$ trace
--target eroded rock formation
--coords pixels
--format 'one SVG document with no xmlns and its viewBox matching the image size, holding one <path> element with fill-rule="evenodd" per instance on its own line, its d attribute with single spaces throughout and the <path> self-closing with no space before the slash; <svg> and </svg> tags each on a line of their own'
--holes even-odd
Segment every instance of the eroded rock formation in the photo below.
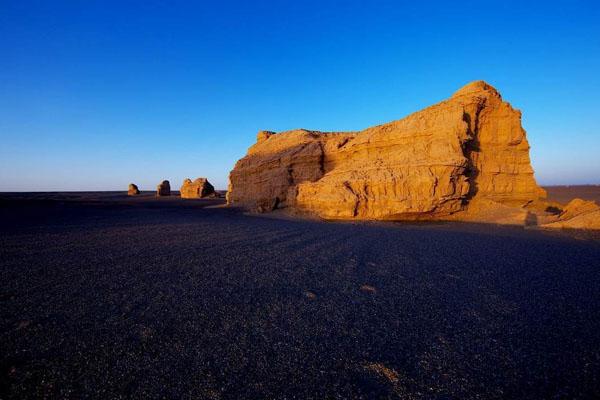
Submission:
<svg viewBox="0 0 600 400">
<path fill-rule="evenodd" d="M 140 192 L 136 184 L 130 183 L 128 187 L 128 195 L 130 196 L 134 196 L 140 194 Z"/>
<path fill-rule="evenodd" d="M 228 203 L 259 211 L 288 207 L 329 219 L 368 219 L 393 220 L 416 219 L 460 219 L 463 214 L 467 220 L 486 220 L 486 209 L 492 209 L 510 220 L 511 211 L 526 219 L 527 212 L 522 209 L 545 197 L 545 192 L 536 183 L 530 163 L 528 142 L 521 124 L 521 113 L 503 100 L 498 91 L 482 80 L 464 86 L 450 98 L 400 120 L 355 132 L 320 132 L 301 129 L 276 134 L 268 131 L 259 132 L 256 144 L 250 147 L 246 156 L 237 162 L 230 175 Z"/>
<path fill-rule="evenodd" d="M 600 207 L 593 201 L 587 201 L 576 198 L 568 203 L 562 210 L 562 212 L 558 215 L 557 220 L 543 225 L 542 226 L 546 228 L 582 229 L 587 229 L 600 230 Z"/>
<path fill-rule="evenodd" d="M 157 186 L 157 196 L 171 196 L 170 183 L 168 180 L 164 180 L 158 185 Z"/>
<path fill-rule="evenodd" d="M 206 178 L 198 178 L 193 181 L 187 177 L 184 181 L 180 189 L 180 193 L 182 198 L 202 198 L 215 195 L 215 193 L 213 185 L 209 183 Z"/>
</svg>

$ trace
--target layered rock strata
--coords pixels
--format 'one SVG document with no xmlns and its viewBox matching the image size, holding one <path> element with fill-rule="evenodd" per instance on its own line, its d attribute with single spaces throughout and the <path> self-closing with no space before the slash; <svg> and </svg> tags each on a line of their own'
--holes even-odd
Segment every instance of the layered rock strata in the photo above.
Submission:
<svg viewBox="0 0 600 400">
<path fill-rule="evenodd" d="M 321 132 L 302 129 L 279 133 L 259 131 L 256 144 L 250 147 L 246 156 L 237 162 L 230 174 L 228 204 L 244 207 L 251 210 L 264 211 L 287 207 L 329 219 L 375 219 L 379 220 L 458 219 L 469 209 L 469 204 L 478 205 L 467 215 L 469 220 L 485 219 L 486 209 L 513 208 L 521 209 L 545 197 L 545 192 L 536 184 L 529 158 L 529 144 L 521 124 L 521 113 L 503 100 L 498 91 L 481 80 L 464 86 L 450 98 L 400 120 L 355 132 Z"/>
</svg>

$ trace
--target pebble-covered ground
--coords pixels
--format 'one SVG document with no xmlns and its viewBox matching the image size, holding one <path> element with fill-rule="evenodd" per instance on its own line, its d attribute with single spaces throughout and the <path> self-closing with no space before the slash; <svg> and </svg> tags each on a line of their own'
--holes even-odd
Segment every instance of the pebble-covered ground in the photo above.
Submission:
<svg viewBox="0 0 600 400">
<path fill-rule="evenodd" d="M 331 223 L 250 216 L 233 209 L 209 207 L 223 200 L 156 199 L 148 194 L 134 199 L 117 194 L 5 195 L 0 204 L 0 399 L 52 398 L 311 399 L 339 398 L 468 399 L 591 399 L 600 397 L 600 241 L 584 237 L 517 228 L 467 224 Z"/>
</svg>

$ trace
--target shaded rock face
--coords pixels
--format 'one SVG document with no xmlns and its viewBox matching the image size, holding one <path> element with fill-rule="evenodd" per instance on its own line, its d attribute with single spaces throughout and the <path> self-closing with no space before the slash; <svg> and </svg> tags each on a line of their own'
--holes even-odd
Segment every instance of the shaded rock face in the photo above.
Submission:
<svg viewBox="0 0 600 400">
<path fill-rule="evenodd" d="M 198 178 L 193 181 L 189 179 L 185 179 L 180 189 L 180 193 L 182 198 L 201 198 L 210 196 L 214 196 L 215 193 L 213 185 L 209 183 L 206 178 Z"/>
<path fill-rule="evenodd" d="M 137 195 L 141 193 L 140 192 L 136 184 L 130 183 L 128 187 L 128 195 L 131 196 Z"/>
<path fill-rule="evenodd" d="M 164 180 L 158 185 L 157 186 L 157 196 L 171 196 L 170 183 L 168 180 Z"/>
<path fill-rule="evenodd" d="M 327 133 L 300 129 L 281 133 L 259 132 L 257 143 L 250 147 L 246 156 L 237 162 L 230 175 L 228 203 L 259 211 L 288 207 L 330 219 L 439 219 L 466 210 L 473 199 L 479 199 L 477 210 L 469 215 L 475 221 L 479 212 L 485 213 L 486 204 L 498 204 L 508 207 L 523 207 L 545 196 L 545 192 L 536 184 L 530 163 L 528 142 L 521 124 L 521 113 L 510 106 L 494 88 L 481 80 L 464 86 L 449 99 L 397 121 L 369 128 L 359 132 L 335 132 Z"/>
</svg>

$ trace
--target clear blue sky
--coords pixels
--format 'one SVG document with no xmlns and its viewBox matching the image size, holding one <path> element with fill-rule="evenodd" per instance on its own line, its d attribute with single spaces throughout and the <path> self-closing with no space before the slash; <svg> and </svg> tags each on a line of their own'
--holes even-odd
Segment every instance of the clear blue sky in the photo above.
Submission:
<svg viewBox="0 0 600 400">
<path fill-rule="evenodd" d="M 131 180 L 144 189 L 153 189 L 160 180 L 168 178 L 177 189 L 185 177 L 205 176 L 219 188 L 225 188 L 230 169 L 254 141 L 258 129 L 285 130 L 301 127 L 322 130 L 356 130 L 397 119 L 441 100 L 469 81 L 484 79 L 501 91 L 505 99 L 523 111 L 523 125 L 528 132 L 535 175 L 542 184 L 600 183 L 600 7 L 596 1 L 409 2 L 395 1 L 180 1 L 0 1 L 0 191 L 59 190 L 124 190 Z"/>
</svg>

